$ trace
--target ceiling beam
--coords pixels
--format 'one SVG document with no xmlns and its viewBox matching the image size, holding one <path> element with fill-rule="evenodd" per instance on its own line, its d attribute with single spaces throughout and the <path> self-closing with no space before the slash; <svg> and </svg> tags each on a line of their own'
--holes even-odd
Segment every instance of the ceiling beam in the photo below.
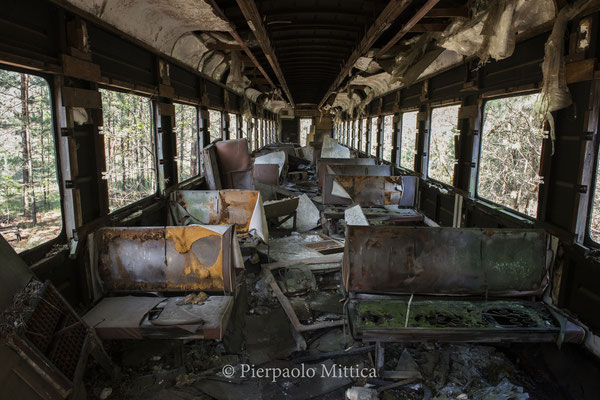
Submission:
<svg viewBox="0 0 600 400">
<path fill-rule="evenodd" d="M 329 96 L 339 85 L 352 69 L 358 58 L 367 52 L 381 35 L 406 8 L 413 0 L 391 0 L 382 11 L 352 53 L 342 68 L 338 76 L 334 81 L 319 104 L 321 108 Z"/>
<path fill-rule="evenodd" d="M 235 28 L 214 0 L 211 0 L 211 6 L 214 12 L 221 18 L 226 21 L 228 21 L 231 29 L 230 34 L 239 45 L 240 47 L 246 54 L 249 59 L 256 67 L 262 74 L 272 88 L 276 90 L 276 85 L 274 84 L 269 76 L 262 66 L 237 32 Z M 245 63 L 247 62 L 244 57 L 240 57 L 240 60 Z"/>
<path fill-rule="evenodd" d="M 258 42 L 284 90 L 292 107 L 295 107 L 294 102 L 286 82 L 271 44 L 261 17 L 260 13 L 257 8 L 254 0 L 237 0 L 237 3 L 249 26 Z"/>
<path fill-rule="evenodd" d="M 219 42 L 209 42 L 205 44 L 208 49 L 211 50 L 242 50 L 242 48 L 239 44 L 239 43 L 234 44 Z"/>
<path fill-rule="evenodd" d="M 428 0 L 410 19 L 391 40 L 378 51 L 376 55 L 376 59 L 380 57 L 384 54 L 410 31 L 420 20 L 426 16 L 439 1 L 440 0 Z"/>
</svg>

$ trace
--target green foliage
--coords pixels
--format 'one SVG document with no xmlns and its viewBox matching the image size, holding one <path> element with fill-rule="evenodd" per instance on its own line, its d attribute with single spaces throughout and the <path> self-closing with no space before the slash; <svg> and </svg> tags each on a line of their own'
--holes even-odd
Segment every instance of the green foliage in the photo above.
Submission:
<svg viewBox="0 0 600 400">
<path fill-rule="evenodd" d="M 452 184 L 454 169 L 455 148 L 454 143 L 454 136 L 459 134 L 457 129 L 459 104 L 451 106 L 443 107 L 433 109 L 431 115 L 431 131 L 429 149 L 429 165 L 428 176 L 443 183 Z"/>
<path fill-rule="evenodd" d="M 479 172 L 478 192 L 479 196 L 531 216 L 535 217 L 537 213 L 537 205 L 539 180 L 538 175 L 543 136 L 542 120 L 535 110 L 535 105 L 538 99 L 539 94 L 532 94 L 487 101 L 485 105 Z"/>
<path fill-rule="evenodd" d="M 410 170 L 414 170 L 414 166 L 417 131 L 417 111 L 404 113 L 402 115 L 401 144 L 401 153 L 400 164 L 401 166 Z"/>
<path fill-rule="evenodd" d="M 156 192 L 155 157 L 155 150 L 152 131 L 152 107 L 150 99 L 136 95 L 100 89 L 103 106 L 105 151 L 107 172 L 105 176 L 108 182 L 109 194 L 109 207 L 111 211 L 121 208 Z"/>
</svg>

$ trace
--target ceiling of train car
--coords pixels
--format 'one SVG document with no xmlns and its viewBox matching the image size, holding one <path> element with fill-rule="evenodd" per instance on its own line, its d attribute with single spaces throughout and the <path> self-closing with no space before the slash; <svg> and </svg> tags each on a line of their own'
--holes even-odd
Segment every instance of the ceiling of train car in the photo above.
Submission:
<svg viewBox="0 0 600 400">
<path fill-rule="evenodd" d="M 393 60 L 396 47 L 388 45 L 409 23 L 412 27 L 402 34 L 403 39 L 429 31 L 443 31 L 449 23 L 449 16 L 455 16 L 457 11 L 466 13 L 466 0 L 269 0 L 217 0 L 216 3 L 242 36 L 251 38 L 256 30 L 251 28 L 247 16 L 243 9 L 249 3 L 260 13 L 261 23 L 266 31 L 275 57 L 281 69 L 284 82 L 278 81 L 283 86 L 287 86 L 295 104 L 302 105 L 306 104 L 317 105 L 325 99 L 327 94 L 347 79 L 357 57 L 383 49 L 376 58 Z M 270 77 L 275 83 L 278 79 L 270 65 L 270 61 L 261 48 L 260 41 L 248 44 L 261 64 L 267 66 Z M 418 27 L 413 25 L 420 21 Z M 366 74 L 366 70 L 359 73 Z"/>
<path fill-rule="evenodd" d="M 350 55 L 373 22 L 389 1 L 385 0 L 255 0 L 256 6 L 260 12 L 273 48 L 295 104 L 309 103 L 318 104 Z M 238 1 L 217 1 L 229 19 L 240 33 L 248 33 L 250 29 L 238 6 Z M 257 52 L 257 57 L 261 63 L 269 64 L 263 52 Z"/>
</svg>

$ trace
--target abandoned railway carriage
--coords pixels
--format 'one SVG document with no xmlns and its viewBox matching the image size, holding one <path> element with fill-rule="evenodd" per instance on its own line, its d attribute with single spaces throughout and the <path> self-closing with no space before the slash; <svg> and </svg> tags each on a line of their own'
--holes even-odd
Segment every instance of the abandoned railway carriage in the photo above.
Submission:
<svg viewBox="0 0 600 400">
<path fill-rule="evenodd" d="M 598 126 L 600 117 L 600 0 L 2 0 L 0 10 L 0 397 L 16 399 L 503 399 L 597 399 L 600 392 L 600 175 Z"/>
</svg>

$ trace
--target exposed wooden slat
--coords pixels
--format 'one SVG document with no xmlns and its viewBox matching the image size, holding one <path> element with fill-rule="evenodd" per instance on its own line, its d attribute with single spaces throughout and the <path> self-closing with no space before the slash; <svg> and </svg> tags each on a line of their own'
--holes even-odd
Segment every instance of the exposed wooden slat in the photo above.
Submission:
<svg viewBox="0 0 600 400">
<path fill-rule="evenodd" d="M 257 40 L 267 59 L 284 90 L 292 107 L 295 107 L 294 102 L 289 89 L 282 72 L 272 46 L 261 16 L 255 3 L 254 0 L 237 0 L 237 3 L 248 24 Z"/>
<path fill-rule="evenodd" d="M 439 1 L 440 0 L 428 0 L 399 31 L 386 45 L 382 47 L 376 55 L 377 59 L 383 55 L 394 45 L 401 39 L 424 17 L 428 14 Z"/>
<path fill-rule="evenodd" d="M 219 42 L 209 43 L 211 42 L 207 43 L 206 42 L 206 47 L 210 50 L 242 50 L 242 47 L 238 44 L 234 44 Z"/>
<path fill-rule="evenodd" d="M 367 52 L 381 35 L 392 23 L 412 2 L 412 0 L 391 0 L 379 15 L 373 24 L 368 30 L 366 34 L 359 43 L 345 63 L 338 76 L 327 91 L 319 104 L 319 107 L 323 106 L 328 97 L 334 92 L 339 85 L 348 74 L 358 59 L 360 57 Z"/>
</svg>

